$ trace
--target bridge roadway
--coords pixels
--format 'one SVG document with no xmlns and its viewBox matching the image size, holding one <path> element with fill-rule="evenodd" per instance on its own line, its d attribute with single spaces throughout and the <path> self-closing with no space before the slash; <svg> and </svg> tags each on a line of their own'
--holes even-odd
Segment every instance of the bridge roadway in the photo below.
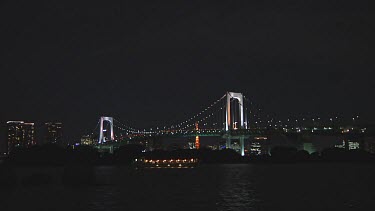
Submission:
<svg viewBox="0 0 375 211">
<path fill-rule="evenodd" d="M 130 134 L 125 138 L 121 141 L 114 141 L 106 142 L 96 146 L 96 147 L 101 148 L 116 148 L 126 144 L 129 141 L 134 141 L 144 139 L 147 137 L 197 137 L 195 136 L 204 137 L 220 137 L 227 140 L 230 139 L 235 139 L 246 138 L 261 136 L 281 135 L 292 136 L 303 136 L 307 135 L 312 136 L 334 136 L 341 137 L 345 139 L 362 138 L 364 137 L 366 133 L 360 129 L 356 129 L 347 131 L 340 129 L 317 129 L 319 128 L 311 129 L 298 130 L 288 129 L 266 129 L 242 129 L 232 130 L 226 131 L 222 129 L 210 129 L 188 130 L 173 130 L 154 132 L 147 132 Z"/>
</svg>

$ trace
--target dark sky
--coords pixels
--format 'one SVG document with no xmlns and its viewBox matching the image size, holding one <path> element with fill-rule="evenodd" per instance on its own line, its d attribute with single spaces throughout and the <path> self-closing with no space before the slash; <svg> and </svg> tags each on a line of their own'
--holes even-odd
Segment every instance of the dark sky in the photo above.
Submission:
<svg viewBox="0 0 375 211">
<path fill-rule="evenodd" d="M 0 39 L 1 101 L 0 120 L 2 124 L 8 120 L 26 120 L 41 123 L 45 121 L 63 121 L 68 138 L 78 138 L 81 134 L 93 129 L 101 115 L 109 115 L 139 127 L 153 126 L 163 123 L 171 123 L 195 113 L 223 95 L 227 91 L 241 92 L 268 111 L 284 116 L 310 113 L 320 115 L 339 113 L 349 116 L 358 113 L 364 118 L 375 120 L 374 48 L 375 26 L 374 28 L 375 12 L 369 5 L 369 1 L 333 1 L 329 0 L 293 1 L 192 1 L 165 1 L 161 3 L 157 1 L 84 1 L 31 1 L 3 0 L 0 4 Z"/>
</svg>

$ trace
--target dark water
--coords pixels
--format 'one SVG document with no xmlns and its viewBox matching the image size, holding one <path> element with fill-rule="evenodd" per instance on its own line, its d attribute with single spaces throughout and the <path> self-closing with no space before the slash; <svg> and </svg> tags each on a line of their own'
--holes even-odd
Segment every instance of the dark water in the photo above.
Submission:
<svg viewBox="0 0 375 211">
<path fill-rule="evenodd" d="M 34 171 L 54 175 L 53 181 L 48 184 L 27 186 L 19 184 L 13 189 L 1 189 L 1 205 L 0 210 L 372 210 L 375 204 L 375 167 L 370 164 L 303 164 L 262 165 L 237 164 L 233 165 L 211 165 L 203 166 L 193 169 L 151 169 L 140 171 L 131 170 L 125 167 L 96 167 L 96 184 L 82 187 L 71 187 L 62 185 L 60 181 L 61 169 L 18 169 L 16 174 L 26 177 Z"/>
</svg>

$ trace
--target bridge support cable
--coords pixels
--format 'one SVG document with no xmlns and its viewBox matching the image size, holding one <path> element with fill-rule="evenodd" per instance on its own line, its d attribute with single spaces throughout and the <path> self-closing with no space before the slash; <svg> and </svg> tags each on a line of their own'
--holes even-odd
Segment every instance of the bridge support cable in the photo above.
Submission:
<svg viewBox="0 0 375 211">
<path fill-rule="evenodd" d="M 201 117 L 201 118 L 196 120 L 196 124 L 197 122 L 200 126 L 201 124 L 200 129 L 211 130 L 218 130 L 219 128 L 215 126 L 218 125 L 216 121 L 215 120 L 215 116 L 223 110 L 223 107 L 219 107 L 221 108 L 217 108 L 214 112 L 213 110 L 212 113 L 209 113 L 205 116 Z M 185 127 L 181 128 L 181 130 L 185 130 L 190 128 L 192 126 L 190 125 L 186 125 Z M 214 126 L 216 127 L 213 127 Z"/>
<path fill-rule="evenodd" d="M 244 100 L 249 106 L 248 112 L 247 110 L 246 113 L 251 114 L 250 117 L 250 121 L 248 118 L 248 123 L 250 127 L 257 128 L 257 129 L 269 127 L 270 120 L 268 117 L 270 116 L 267 114 L 265 114 L 261 108 L 251 101 L 245 96 L 244 95 Z"/>
<path fill-rule="evenodd" d="M 96 134 L 98 126 L 99 126 L 100 122 L 100 121 L 99 119 L 94 129 L 90 131 L 90 129 L 87 133 L 83 134 L 86 136 L 87 135 L 91 138 L 95 137 L 97 134 Z"/>
<path fill-rule="evenodd" d="M 220 105 L 220 103 L 225 97 L 225 95 L 223 95 L 223 96 L 214 102 L 209 106 L 199 112 L 187 119 L 183 121 L 180 121 L 179 123 L 167 126 L 163 126 L 161 130 L 158 130 L 158 132 L 175 131 L 180 131 L 185 129 L 190 128 L 194 129 L 195 123 L 197 120 L 202 121 L 200 120 L 206 117 L 203 115 L 207 114 L 212 113 L 212 110 L 219 105 Z"/>
<path fill-rule="evenodd" d="M 135 127 L 130 127 L 129 125 L 125 124 L 120 121 L 116 119 L 113 119 L 115 123 L 116 126 L 117 124 L 117 127 L 121 128 L 121 129 L 130 133 L 142 133 L 143 130 L 134 128 Z"/>
</svg>

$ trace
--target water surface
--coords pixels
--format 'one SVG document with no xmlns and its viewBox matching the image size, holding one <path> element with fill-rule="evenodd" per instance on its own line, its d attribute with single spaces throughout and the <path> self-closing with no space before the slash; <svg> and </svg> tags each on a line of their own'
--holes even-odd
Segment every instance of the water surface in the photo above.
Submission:
<svg viewBox="0 0 375 211">
<path fill-rule="evenodd" d="M 155 169 L 133 170 L 126 167 L 104 166 L 95 168 L 96 179 L 95 184 L 81 187 L 67 186 L 61 183 L 62 169 L 55 168 L 43 169 L 27 168 L 17 169 L 18 181 L 36 172 L 53 175 L 53 179 L 46 184 L 36 185 L 30 185 L 18 184 L 14 189 L 1 189 L 1 210 L 134 210 L 367 210 L 372 207 L 375 199 L 375 167 L 370 164 L 289 164 L 267 165 L 237 164 L 228 164 L 226 165 L 205 165 L 192 169 Z"/>
</svg>

